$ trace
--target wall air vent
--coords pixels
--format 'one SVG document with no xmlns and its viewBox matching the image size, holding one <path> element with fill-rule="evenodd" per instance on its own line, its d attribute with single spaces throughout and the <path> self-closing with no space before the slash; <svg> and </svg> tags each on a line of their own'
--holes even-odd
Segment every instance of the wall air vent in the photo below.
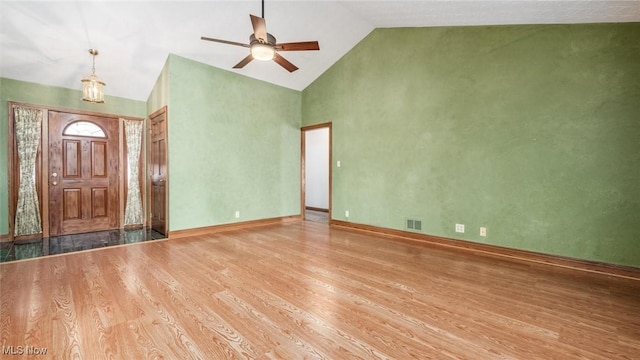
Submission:
<svg viewBox="0 0 640 360">
<path fill-rule="evenodd" d="M 422 231 L 422 221 L 420 220 L 410 219 L 406 219 L 405 225 L 405 229 L 407 230 L 418 231 Z"/>
</svg>

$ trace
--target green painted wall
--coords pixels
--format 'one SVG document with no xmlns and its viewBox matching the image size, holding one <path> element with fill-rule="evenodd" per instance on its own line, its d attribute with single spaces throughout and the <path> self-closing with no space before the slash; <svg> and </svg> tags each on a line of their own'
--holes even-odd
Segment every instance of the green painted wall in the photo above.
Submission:
<svg viewBox="0 0 640 360">
<path fill-rule="evenodd" d="M 168 58 L 163 68 L 148 98 L 147 103 L 147 115 L 151 114 L 168 104 L 169 100 L 169 63 Z"/>
<path fill-rule="evenodd" d="M 423 220 L 423 233 L 609 263 L 640 266 L 640 41 L 640 23 L 616 24 L 377 29 L 302 93 L 303 125 L 333 121 L 333 156 L 342 166 L 333 165 L 333 217 L 344 221 L 345 210 L 351 211 L 349 221 L 403 230 L 406 218 Z M 466 224 L 466 234 L 454 233 L 454 223 Z M 488 237 L 479 237 L 480 226 L 488 227 Z"/>
<path fill-rule="evenodd" d="M 145 102 L 138 101 L 116 97 L 105 96 L 105 104 L 92 104 L 81 100 L 82 94 L 80 90 L 61 88 L 4 78 L 0 78 L 0 210 L 0 234 L 8 234 L 8 194 L 7 143 L 8 119 L 7 102 L 12 101 L 67 109 L 71 109 L 136 117 L 146 117 L 146 106 Z"/>
<path fill-rule="evenodd" d="M 186 229 L 235 222 L 300 214 L 300 151 L 301 93 L 296 91 L 259 81 L 177 56 L 171 54 L 168 61 L 168 81 L 169 207 L 169 230 Z M 240 211 L 240 219 L 234 219 L 235 211 Z"/>
</svg>

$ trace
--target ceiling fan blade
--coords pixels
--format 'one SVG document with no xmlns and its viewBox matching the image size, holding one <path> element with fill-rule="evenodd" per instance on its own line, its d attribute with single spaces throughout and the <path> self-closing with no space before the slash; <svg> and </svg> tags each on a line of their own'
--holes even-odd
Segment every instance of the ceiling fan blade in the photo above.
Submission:
<svg viewBox="0 0 640 360">
<path fill-rule="evenodd" d="M 297 51 L 316 50 L 320 50 L 318 41 L 309 41 L 307 42 L 299 42 L 285 43 L 275 44 L 275 48 L 280 51 Z"/>
<path fill-rule="evenodd" d="M 201 36 L 201 40 L 203 40 L 215 42 L 232 45 L 240 46 L 248 48 L 251 46 L 249 44 L 245 44 L 237 42 L 230 41 L 217 39 Z"/>
<path fill-rule="evenodd" d="M 251 20 L 254 32 L 254 34 L 255 38 L 264 43 L 268 43 L 266 27 L 266 22 L 264 18 L 258 17 L 254 15 L 250 15 Z"/>
<path fill-rule="evenodd" d="M 246 65 L 253 60 L 253 56 L 250 54 L 233 67 L 234 68 L 238 69 L 242 68 Z"/>
<path fill-rule="evenodd" d="M 290 72 L 293 72 L 299 69 L 297 67 L 277 53 L 276 52 L 273 60 L 281 66 Z"/>
</svg>

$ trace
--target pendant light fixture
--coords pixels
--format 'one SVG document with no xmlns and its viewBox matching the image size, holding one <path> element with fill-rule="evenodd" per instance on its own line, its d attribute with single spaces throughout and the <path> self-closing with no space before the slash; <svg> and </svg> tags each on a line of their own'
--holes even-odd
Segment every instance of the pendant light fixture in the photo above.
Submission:
<svg viewBox="0 0 640 360">
<path fill-rule="evenodd" d="M 89 53 L 93 56 L 93 61 L 92 74 L 86 77 L 81 80 L 83 85 L 83 95 L 82 100 L 95 103 L 104 103 L 104 89 L 105 83 L 99 79 L 99 78 L 95 73 L 95 58 L 98 54 L 98 50 L 94 49 L 89 49 Z"/>
</svg>

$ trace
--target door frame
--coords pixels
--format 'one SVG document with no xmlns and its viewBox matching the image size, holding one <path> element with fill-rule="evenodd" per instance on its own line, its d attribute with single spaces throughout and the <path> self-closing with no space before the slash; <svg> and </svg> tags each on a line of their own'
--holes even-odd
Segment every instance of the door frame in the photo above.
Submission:
<svg viewBox="0 0 640 360">
<path fill-rule="evenodd" d="M 144 121 L 144 118 L 118 115 L 55 107 L 19 102 L 7 101 L 8 123 L 7 160 L 8 168 L 8 219 L 9 241 L 49 237 L 50 233 L 49 213 L 49 176 L 48 172 L 49 166 L 49 142 L 48 133 L 49 111 L 63 112 L 80 115 L 104 117 L 118 121 L 119 152 L 118 179 L 119 202 L 118 209 L 118 228 L 124 228 L 124 212 L 127 180 L 124 168 L 127 164 L 127 152 L 124 141 L 124 120 Z M 42 232 L 43 233 L 14 237 L 15 215 L 18 195 L 19 173 L 15 171 L 18 164 L 18 158 L 15 134 L 14 107 L 27 107 L 41 110 L 43 114 L 40 145 L 36 160 L 36 188 L 40 209 Z M 144 161 L 140 160 L 140 174 L 144 168 Z M 142 197 L 146 194 L 145 189 L 141 189 Z M 144 198 L 143 204 L 147 203 Z M 141 148 L 146 145 L 142 143 Z M 143 141 L 147 141 L 143 136 Z"/>
<path fill-rule="evenodd" d="M 166 238 L 169 238 L 169 176 L 169 154 L 168 117 L 167 105 L 165 105 L 148 115 L 148 121 L 145 132 L 147 138 L 146 155 L 146 164 L 145 168 L 146 180 L 146 210 L 145 215 L 146 227 L 152 228 L 153 190 L 151 177 L 152 171 L 150 168 L 151 150 L 152 142 L 150 138 L 151 136 L 151 119 L 163 113 L 164 113 L 165 129 L 165 151 L 164 155 L 166 176 L 164 201 L 165 211 L 165 232 L 164 234 Z"/>
<path fill-rule="evenodd" d="M 332 166 L 333 162 L 332 157 L 332 122 L 327 122 L 314 125 L 301 127 L 301 162 L 300 166 L 301 172 L 301 183 L 300 206 L 301 216 L 302 220 L 306 219 L 305 215 L 306 205 L 306 181 L 305 177 L 306 173 L 306 151 L 305 147 L 306 143 L 306 131 L 315 130 L 323 128 L 328 128 L 329 134 L 329 142 L 328 146 L 329 150 L 329 164 L 328 175 L 329 177 L 328 182 L 329 186 L 328 197 L 329 195 L 328 204 L 328 214 L 329 224 L 331 223 L 332 215 Z"/>
</svg>

